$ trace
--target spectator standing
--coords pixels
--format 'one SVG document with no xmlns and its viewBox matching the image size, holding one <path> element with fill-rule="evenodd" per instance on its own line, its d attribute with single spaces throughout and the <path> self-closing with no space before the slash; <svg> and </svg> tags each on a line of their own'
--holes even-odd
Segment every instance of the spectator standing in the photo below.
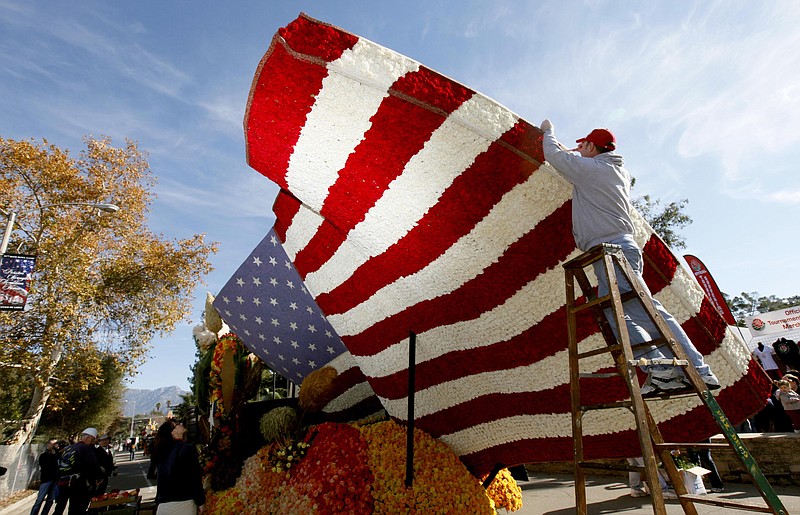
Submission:
<svg viewBox="0 0 800 515">
<path fill-rule="evenodd" d="M 711 449 L 691 449 L 687 452 L 692 462 L 699 463 L 700 466 L 709 470 L 708 478 L 711 485 L 710 491 L 716 493 L 722 492 L 724 489 L 724 484 L 711 454 Z M 706 439 L 702 443 L 710 443 L 710 439 Z"/>
<path fill-rule="evenodd" d="M 788 373 L 784 378 L 776 382 L 776 386 L 778 386 L 778 390 L 776 394 L 782 405 L 784 410 L 791 420 L 794 427 L 794 432 L 800 432 L 800 395 L 797 391 L 798 379 Z"/>
<path fill-rule="evenodd" d="M 57 496 L 57 488 L 59 476 L 58 461 L 58 443 L 56 439 L 52 439 L 47 442 L 46 450 L 39 456 L 40 478 L 41 482 L 39 488 L 37 498 L 31 510 L 31 515 L 39 515 L 41 509 L 42 515 L 47 515 Z"/>
<path fill-rule="evenodd" d="M 630 493 L 631 497 L 642 497 L 650 495 L 645 483 L 642 479 L 641 473 L 637 471 L 629 471 L 629 479 Z M 670 489 L 666 481 L 663 476 L 663 472 L 659 468 L 658 473 L 658 478 L 664 499 L 677 499 L 678 497 L 674 490 Z M 642 457 L 627 458 L 629 465 L 633 466 L 644 467 L 644 461 Z"/>
<path fill-rule="evenodd" d="M 780 380 L 780 373 L 779 366 L 775 358 L 777 355 L 773 347 L 769 345 L 764 345 L 764 342 L 759 342 L 756 349 L 754 349 L 753 354 L 761 365 L 769 377 L 773 380 Z"/>
<path fill-rule="evenodd" d="M 113 452 L 110 447 L 110 436 L 107 434 L 102 434 L 97 441 L 98 444 L 95 450 L 98 462 L 103 470 L 97 484 L 94 493 L 95 496 L 105 494 L 107 489 L 110 475 L 115 471 L 116 467 L 114 461 Z"/>
<path fill-rule="evenodd" d="M 157 491 L 156 495 L 157 515 L 194 515 L 202 512 L 205 501 L 205 495 L 202 484 L 202 472 L 194 445 L 186 442 L 186 428 L 180 423 L 168 418 L 158 429 L 155 442 L 155 448 L 150 457 L 157 469 Z"/>
<path fill-rule="evenodd" d="M 63 450 L 61 461 L 58 498 L 54 515 L 62 515 L 68 500 L 69 504 L 68 515 L 74 515 L 86 514 L 95 485 L 101 473 L 101 468 L 97 460 L 95 445 L 98 435 L 98 430 L 90 427 L 82 431 L 79 441 Z M 69 469 L 62 466 L 69 461 Z"/>
</svg>

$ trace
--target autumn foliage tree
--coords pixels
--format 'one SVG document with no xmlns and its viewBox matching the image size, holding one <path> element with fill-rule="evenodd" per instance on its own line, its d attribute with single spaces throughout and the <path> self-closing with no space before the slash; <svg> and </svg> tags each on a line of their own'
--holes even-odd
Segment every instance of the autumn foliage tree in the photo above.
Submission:
<svg viewBox="0 0 800 515">
<path fill-rule="evenodd" d="M 147 216 L 154 197 L 155 178 L 143 153 L 132 140 L 115 148 L 109 138 L 84 138 L 85 148 L 76 157 L 52 144 L 0 139 L 0 209 L 18 214 L 8 251 L 38 255 L 25 311 L 0 312 L 0 374 L 28 381 L 30 395 L 19 424 L 6 439 L 11 443 L 29 441 L 54 390 L 60 392 L 53 400 L 71 397 L 62 389 L 85 389 L 97 385 L 104 368 L 85 361 L 114 358 L 115 368 L 126 374 L 135 373 L 155 337 L 170 331 L 190 313 L 192 290 L 211 269 L 208 259 L 217 244 L 204 242 L 203 234 L 173 240 L 154 233 L 147 227 Z M 120 207 L 116 213 L 103 213 L 87 204 L 110 203 Z M 82 370 L 82 374 L 72 375 L 71 370 Z"/>
</svg>

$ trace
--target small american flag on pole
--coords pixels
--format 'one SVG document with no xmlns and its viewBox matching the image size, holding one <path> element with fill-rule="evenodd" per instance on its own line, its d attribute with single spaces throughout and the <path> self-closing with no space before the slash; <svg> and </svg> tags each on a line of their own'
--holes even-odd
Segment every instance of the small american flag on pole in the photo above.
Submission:
<svg viewBox="0 0 800 515">
<path fill-rule="evenodd" d="M 408 402 L 408 333 L 417 333 L 415 425 L 447 443 L 476 475 L 488 473 L 494 465 L 572 459 L 572 450 L 563 263 L 579 254 L 571 235 L 571 186 L 543 161 L 540 130 L 494 101 L 399 54 L 357 36 L 302 15 L 278 33 L 256 71 L 245 118 L 248 163 L 282 188 L 273 208 L 278 218 L 274 229 L 308 289 L 347 348 L 353 365 L 338 366 L 345 387 L 326 410 L 340 413 L 375 393 L 390 416 L 404 421 Z M 682 324 L 723 384 L 716 397 L 734 424 L 762 407 L 765 383 L 746 349 L 708 302 L 698 284 L 638 214 L 635 237 L 645 253 L 645 279 L 652 292 Z M 611 410 L 583 418 L 586 457 L 623 457 L 637 445 L 632 417 Z M 666 438 L 696 442 L 716 432 L 714 421 L 698 400 L 660 402 L 652 411 Z M 582 397 L 588 404 L 624 398 L 623 384 L 601 380 Z M 604 345 L 599 329 L 588 319 L 578 333 L 583 349 Z M 600 357 L 583 372 L 610 370 L 612 363 Z"/>
</svg>

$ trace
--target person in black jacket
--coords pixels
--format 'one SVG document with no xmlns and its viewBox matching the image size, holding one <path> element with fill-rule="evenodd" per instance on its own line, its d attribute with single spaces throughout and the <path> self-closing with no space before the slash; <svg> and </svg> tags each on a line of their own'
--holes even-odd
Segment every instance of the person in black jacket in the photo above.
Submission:
<svg viewBox="0 0 800 515">
<path fill-rule="evenodd" d="M 98 480 L 97 485 L 93 494 L 95 496 L 106 493 L 110 476 L 114 473 L 116 467 L 112 450 L 110 448 L 110 442 L 111 438 L 108 434 L 104 434 L 99 437 L 95 450 L 98 462 L 103 470 Z"/>
<path fill-rule="evenodd" d="M 205 493 L 202 486 L 202 473 L 197 452 L 194 445 L 186 442 L 186 428 L 179 422 L 169 418 L 158 429 L 155 441 L 155 448 L 151 455 L 151 459 L 156 468 L 157 480 L 156 502 L 158 506 L 156 515 L 177 515 L 202 513 L 205 502 Z"/>
<path fill-rule="evenodd" d="M 46 449 L 39 457 L 40 477 L 40 486 L 37 498 L 31 510 L 31 515 L 39 515 L 43 502 L 44 504 L 42 514 L 47 515 L 56 498 L 57 487 L 59 475 L 58 462 L 58 446 L 56 438 L 48 441 Z"/>
<path fill-rule="evenodd" d="M 67 475 L 62 475 L 59 479 L 57 502 L 54 515 L 61 515 L 69 500 L 69 515 L 77 515 L 86 513 L 91 500 L 93 490 L 102 471 L 95 452 L 95 443 L 99 432 L 94 428 L 86 428 L 81 434 L 80 440 L 71 446 L 74 450 L 75 469 Z M 61 452 L 67 453 L 68 448 Z M 63 470 L 58 473 L 63 474 Z"/>
</svg>

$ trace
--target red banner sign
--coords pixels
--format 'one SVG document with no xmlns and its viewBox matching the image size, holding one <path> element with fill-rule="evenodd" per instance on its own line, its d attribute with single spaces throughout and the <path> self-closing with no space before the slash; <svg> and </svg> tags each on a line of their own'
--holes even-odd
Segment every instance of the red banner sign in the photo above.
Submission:
<svg viewBox="0 0 800 515">
<path fill-rule="evenodd" d="M 698 282 L 701 286 L 710 302 L 729 325 L 736 325 L 736 322 L 715 281 L 703 262 L 693 255 L 685 255 L 684 257 Z"/>
</svg>

